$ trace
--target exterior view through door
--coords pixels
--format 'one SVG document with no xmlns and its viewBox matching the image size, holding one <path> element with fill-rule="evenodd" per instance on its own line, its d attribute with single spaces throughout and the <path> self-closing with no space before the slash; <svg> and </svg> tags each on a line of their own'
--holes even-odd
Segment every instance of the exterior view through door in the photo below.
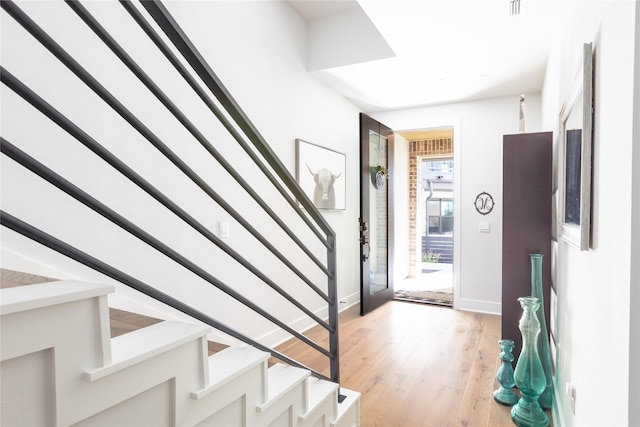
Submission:
<svg viewBox="0 0 640 427">
<path fill-rule="evenodd" d="M 399 132 L 409 142 L 409 233 L 410 273 L 408 278 L 396 284 L 394 299 L 449 306 L 453 306 L 453 253 L 454 195 L 453 129 Z"/>
</svg>

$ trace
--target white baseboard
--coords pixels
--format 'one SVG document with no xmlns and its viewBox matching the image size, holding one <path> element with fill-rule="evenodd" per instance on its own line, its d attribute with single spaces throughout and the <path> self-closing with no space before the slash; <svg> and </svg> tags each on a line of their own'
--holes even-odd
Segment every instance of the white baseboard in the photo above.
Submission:
<svg viewBox="0 0 640 427">
<path fill-rule="evenodd" d="M 339 305 L 338 309 L 340 313 L 341 312 L 356 305 L 360 304 L 360 291 L 356 291 L 358 292 L 353 293 L 350 295 L 343 297 L 339 300 Z"/>
<path fill-rule="evenodd" d="M 465 311 L 477 312 L 482 313 L 488 314 L 501 315 L 501 304 L 494 302 L 484 301 L 468 299 L 456 299 L 454 295 L 454 309 Z"/>
<path fill-rule="evenodd" d="M 263 335 L 257 339 L 257 341 L 267 346 L 274 348 L 291 339 L 291 335 L 285 331 L 277 328 Z M 302 333 L 317 325 L 313 320 L 306 316 L 304 316 L 288 324 L 291 328 Z M 338 310 L 341 312 L 360 303 L 360 292 L 359 291 L 350 295 L 340 298 Z M 324 320 L 328 319 L 327 309 L 324 307 L 314 311 L 315 315 Z"/>
</svg>

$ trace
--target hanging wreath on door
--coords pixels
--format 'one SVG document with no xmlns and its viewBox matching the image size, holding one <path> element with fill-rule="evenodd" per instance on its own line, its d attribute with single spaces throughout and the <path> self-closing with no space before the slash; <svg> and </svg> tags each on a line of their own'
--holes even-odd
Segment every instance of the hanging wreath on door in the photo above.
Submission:
<svg viewBox="0 0 640 427">
<path fill-rule="evenodd" d="M 384 185 L 386 180 L 388 180 L 389 174 L 388 168 L 381 165 L 379 165 L 372 168 L 372 183 L 376 189 L 381 189 Z"/>
</svg>

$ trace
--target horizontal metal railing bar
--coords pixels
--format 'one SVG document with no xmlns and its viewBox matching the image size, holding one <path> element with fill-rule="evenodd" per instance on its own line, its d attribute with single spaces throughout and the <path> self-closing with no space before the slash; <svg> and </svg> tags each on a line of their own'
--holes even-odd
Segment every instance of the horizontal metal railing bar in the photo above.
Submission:
<svg viewBox="0 0 640 427">
<path fill-rule="evenodd" d="M 132 5 L 130 0 L 120 0 L 120 2 L 133 18 L 179 73 L 192 88 L 210 110 L 239 144 L 258 167 L 284 198 L 324 245 L 330 249 L 332 248 L 324 235 L 322 235 L 310 218 L 300 210 L 295 199 L 289 196 L 286 190 L 279 183 L 245 141 L 242 136 L 218 108 L 174 54 L 168 47 L 138 10 Z"/>
<path fill-rule="evenodd" d="M 169 306 L 226 334 L 258 349 L 269 353 L 273 356 L 291 365 L 309 370 L 316 377 L 331 381 L 331 379 L 291 358 L 248 337 L 238 331 L 179 300 L 121 271 L 62 241 L 48 234 L 0 209 L 0 224 L 32 240 L 37 242 L 125 285 Z"/>
<path fill-rule="evenodd" d="M 79 2 L 71 0 L 64 0 L 85 23 L 111 50 L 150 91 L 218 162 L 258 204 L 269 216 L 314 263 L 322 269 L 326 268 L 315 255 L 293 232 L 246 181 L 214 147 L 211 143 L 170 99 L 135 61 L 131 56 L 127 54 L 121 46 Z"/>
<path fill-rule="evenodd" d="M 9 12 L 14 18 L 21 25 L 83 82 L 99 96 L 125 120 L 200 188 L 226 211 L 279 259 L 293 271 L 298 269 L 283 255 L 254 227 L 228 203 L 209 185 L 170 149 L 147 127 L 105 88 L 40 27 L 10 0 L 0 2 L 3 8 Z M 328 276 L 332 274 L 321 262 L 319 268 Z M 316 292 L 320 290 L 314 285 Z"/>
<path fill-rule="evenodd" d="M 129 13 L 205 103 L 270 181 L 327 248 L 327 266 L 321 269 L 327 276 L 328 284 L 327 293 L 324 297 L 328 304 L 330 350 L 325 355 L 330 358 L 331 380 L 339 382 L 339 363 L 337 313 L 337 297 L 335 233 L 292 176 L 233 99 L 195 47 L 159 0 L 151 1 L 140 0 L 143 6 L 202 81 L 227 112 L 223 114 L 210 97 L 178 59 L 141 14 L 128 0 L 120 0 Z M 216 199 L 217 193 L 179 158 L 169 148 L 110 93 L 16 5 L 10 1 L 4 1 L 1 6 L 24 28 L 116 112 L 198 186 L 203 191 L 223 208 L 268 249 L 277 256 L 260 234 L 248 223 L 244 223 L 242 217 L 234 217 L 237 212 L 222 200 Z M 271 169 L 267 168 L 257 154 L 258 152 Z M 227 119 L 227 115 L 236 122 L 233 126 Z M 245 141 L 245 136 L 253 146 L 253 150 Z M 306 209 L 306 213 L 298 207 L 298 202 Z M 325 240 L 316 226 L 326 234 Z M 277 180 L 271 171 L 277 175 L 281 181 Z M 292 333 L 304 342 L 306 337 L 302 338 Z M 298 362 L 292 361 L 294 365 L 301 366 Z M 281 182 L 287 187 L 288 191 L 283 188 Z M 316 350 L 322 351 L 307 343 Z"/>
<path fill-rule="evenodd" d="M 312 261 L 327 274 L 328 270 L 308 248 L 274 212 L 249 184 L 213 146 L 210 142 L 141 68 L 82 5 L 76 1 L 64 0 L 76 13 L 130 70 L 178 120 L 216 160 L 266 212 L 305 253 Z M 293 267 L 296 274 L 318 293 L 322 293 L 313 282 L 291 264 L 287 267 Z"/>
<path fill-rule="evenodd" d="M 331 330 L 330 326 L 284 290 L 248 261 L 239 253 L 222 241 L 222 240 L 133 170 L 52 106 L 25 85 L 4 67 L 0 66 L 0 81 L 24 99 L 33 106 L 99 157 L 189 225 L 210 241 L 219 247 L 251 272 L 327 330 Z"/>
<path fill-rule="evenodd" d="M 322 228 L 326 234 L 335 234 L 331 227 L 278 158 L 229 93 L 205 60 L 161 2 L 142 1 L 142 4 L 160 27 L 174 44 L 202 80 L 212 92 L 262 155 L 280 178 L 291 190 L 299 201 L 307 210 L 309 214 Z"/>
<path fill-rule="evenodd" d="M 16 147 L 4 138 L 0 137 L 0 151 L 10 158 L 94 211 L 180 265 L 214 286 L 221 290 L 258 314 L 302 341 L 327 357 L 332 357 L 330 352 L 263 309 L 255 303 L 236 291 L 192 261 L 168 246 L 98 200 Z"/>
<path fill-rule="evenodd" d="M 331 300 L 328 307 L 329 313 L 329 323 L 335 331 L 330 334 L 330 351 L 335 357 L 330 361 L 332 380 L 339 383 L 340 379 L 337 294 L 336 264 L 337 260 L 335 243 L 336 239 L 335 233 L 320 213 L 286 169 L 225 88 L 208 64 L 164 6 L 160 1 L 147 1 L 142 3 L 145 8 L 197 74 L 247 136 L 254 146 L 269 163 L 272 168 L 300 201 L 310 215 L 325 231 L 329 245 L 327 255 L 327 268 L 332 273 L 328 277 L 328 294 Z"/>
</svg>

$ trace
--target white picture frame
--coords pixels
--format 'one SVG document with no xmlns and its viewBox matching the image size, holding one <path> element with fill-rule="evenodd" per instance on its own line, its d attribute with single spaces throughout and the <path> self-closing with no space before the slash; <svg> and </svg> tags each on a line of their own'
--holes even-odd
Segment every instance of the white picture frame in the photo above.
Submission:
<svg viewBox="0 0 640 427">
<path fill-rule="evenodd" d="M 346 158 L 345 154 L 296 138 L 296 179 L 305 193 L 318 209 L 341 210 L 346 210 Z"/>
<path fill-rule="evenodd" d="M 591 213 L 591 200 L 593 116 L 593 55 L 591 43 L 584 43 L 583 49 L 577 73 L 561 108 L 559 122 L 559 145 L 560 153 L 558 165 L 559 169 L 559 183 L 558 211 L 559 237 L 565 241 L 582 250 L 588 250 L 590 245 Z"/>
</svg>

